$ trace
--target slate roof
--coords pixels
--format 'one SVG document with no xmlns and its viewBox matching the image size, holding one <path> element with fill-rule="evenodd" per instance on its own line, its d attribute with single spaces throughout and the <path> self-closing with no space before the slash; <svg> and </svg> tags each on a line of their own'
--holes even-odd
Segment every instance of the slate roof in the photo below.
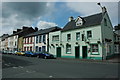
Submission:
<svg viewBox="0 0 120 80">
<path fill-rule="evenodd" d="M 42 34 L 46 34 L 50 32 L 61 30 L 61 28 L 57 27 L 50 27 L 52 28 L 42 29 L 36 32 L 26 35 L 25 37 L 29 37 L 38 35 Z"/>
<path fill-rule="evenodd" d="M 66 31 L 76 29 L 82 28 L 89 27 L 97 25 L 100 25 L 103 17 L 102 18 L 102 13 L 98 13 L 98 14 L 91 15 L 86 17 L 82 17 L 84 20 L 85 21 L 83 25 L 81 26 L 76 26 L 76 24 L 75 20 L 73 20 L 67 23 L 62 30 L 62 31 Z"/>
<path fill-rule="evenodd" d="M 25 35 L 36 31 L 31 27 L 27 27 L 29 28 L 23 30 L 22 28 L 21 31 L 15 33 L 9 36 L 9 37 L 17 35 L 21 36 L 25 36 Z"/>
<path fill-rule="evenodd" d="M 2 34 L 4 35 L 0 36 L 1 40 L 3 41 L 10 35 L 6 34 Z"/>
</svg>

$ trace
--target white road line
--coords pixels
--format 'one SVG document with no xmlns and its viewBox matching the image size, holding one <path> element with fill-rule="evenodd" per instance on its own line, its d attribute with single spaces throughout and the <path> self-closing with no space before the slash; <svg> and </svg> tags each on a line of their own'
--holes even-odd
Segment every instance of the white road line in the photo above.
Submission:
<svg viewBox="0 0 120 80">
<path fill-rule="evenodd" d="M 21 66 L 19 66 L 19 68 L 24 68 Z"/>
<path fill-rule="evenodd" d="M 3 65 L 10 66 L 9 64 L 5 64 Z"/>
<path fill-rule="evenodd" d="M 11 67 L 15 69 L 19 67 Z"/>
<path fill-rule="evenodd" d="M 50 75 L 49 77 L 51 78 L 54 77 Z"/>
</svg>

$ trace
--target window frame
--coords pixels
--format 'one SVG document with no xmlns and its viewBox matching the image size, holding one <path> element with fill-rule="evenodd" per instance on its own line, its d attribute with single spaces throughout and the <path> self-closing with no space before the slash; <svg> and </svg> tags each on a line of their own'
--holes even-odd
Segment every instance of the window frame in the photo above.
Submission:
<svg viewBox="0 0 120 80">
<path fill-rule="evenodd" d="M 71 34 L 67 34 L 67 41 L 71 41 Z"/>
<path fill-rule="evenodd" d="M 71 54 L 72 48 L 71 49 L 71 44 L 66 44 L 66 54 Z M 70 51 L 69 52 L 69 50 L 70 50 Z"/>
<path fill-rule="evenodd" d="M 95 43 L 94 44 L 90 44 L 90 47 L 91 55 L 100 55 L 99 50 L 99 45 Z M 92 50 L 92 48 L 93 50 L 92 45 L 97 45 L 97 49 L 98 47 L 97 52 L 93 52 Z"/>
<path fill-rule="evenodd" d="M 88 30 L 90 31 L 87 31 L 87 36 L 88 40 L 90 38 L 92 38 L 92 30 Z"/>
<path fill-rule="evenodd" d="M 52 41 L 59 41 L 59 35 L 55 35 L 53 36 L 52 37 Z M 57 38 L 58 38 L 58 39 L 57 40 Z"/>
<path fill-rule="evenodd" d="M 76 40 L 79 41 L 80 39 L 80 32 L 76 32 Z M 78 37 L 78 33 L 79 35 L 79 40 Z"/>
</svg>

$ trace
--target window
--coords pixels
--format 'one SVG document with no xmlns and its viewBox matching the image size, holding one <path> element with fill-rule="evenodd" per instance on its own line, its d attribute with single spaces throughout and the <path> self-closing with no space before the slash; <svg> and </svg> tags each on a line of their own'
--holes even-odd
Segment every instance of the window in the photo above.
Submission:
<svg viewBox="0 0 120 80">
<path fill-rule="evenodd" d="M 38 36 L 36 36 L 36 43 L 38 43 Z"/>
<path fill-rule="evenodd" d="M 38 46 L 36 46 L 36 52 L 38 52 Z"/>
<path fill-rule="evenodd" d="M 92 36 L 92 31 L 87 31 L 87 38 L 91 38 Z"/>
<path fill-rule="evenodd" d="M 43 35 L 43 40 L 44 44 L 46 41 L 46 37 L 47 36 Z"/>
<path fill-rule="evenodd" d="M 66 54 L 71 54 L 71 46 L 72 45 L 68 44 L 66 46 Z"/>
<path fill-rule="evenodd" d="M 67 34 L 67 41 L 70 41 L 71 39 L 71 34 Z"/>
<path fill-rule="evenodd" d="M 42 51 L 45 52 L 46 50 L 46 46 L 42 46 Z"/>
<path fill-rule="evenodd" d="M 28 38 L 27 41 L 28 39 L 27 43 L 29 43 L 29 36 Z"/>
<path fill-rule="evenodd" d="M 27 51 L 29 51 L 29 47 L 27 47 Z"/>
<path fill-rule="evenodd" d="M 76 35 L 76 40 L 80 40 L 80 32 L 77 32 Z"/>
<path fill-rule="evenodd" d="M 41 47 L 39 47 L 39 52 L 41 52 Z"/>
<path fill-rule="evenodd" d="M 30 41 L 32 44 L 32 38 L 31 36 L 31 41 Z"/>
<path fill-rule="evenodd" d="M 32 51 L 32 46 L 30 46 L 30 51 Z"/>
<path fill-rule="evenodd" d="M 104 26 L 107 26 L 107 19 L 104 18 Z"/>
<path fill-rule="evenodd" d="M 92 52 L 98 52 L 98 44 L 91 44 L 91 48 Z"/>
<path fill-rule="evenodd" d="M 43 42 L 40 40 L 42 40 L 42 36 L 40 34 L 39 37 L 39 43 Z"/>
<path fill-rule="evenodd" d="M 84 41 L 84 34 L 82 34 L 82 41 Z"/>
<path fill-rule="evenodd" d="M 52 36 L 52 41 L 59 41 L 59 35 L 54 35 L 56 36 Z"/>
</svg>

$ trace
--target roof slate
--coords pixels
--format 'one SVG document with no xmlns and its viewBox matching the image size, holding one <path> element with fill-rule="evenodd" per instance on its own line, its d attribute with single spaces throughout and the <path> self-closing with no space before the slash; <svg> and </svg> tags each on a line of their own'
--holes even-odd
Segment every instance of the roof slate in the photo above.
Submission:
<svg viewBox="0 0 120 80">
<path fill-rule="evenodd" d="M 98 13 L 98 14 L 91 15 L 86 17 L 82 17 L 85 21 L 83 25 L 81 26 L 76 26 L 76 24 L 75 20 L 73 20 L 67 23 L 62 30 L 62 31 L 66 31 L 76 29 L 82 28 L 89 27 L 97 25 L 100 25 L 103 17 L 102 18 L 102 13 Z"/>
<path fill-rule="evenodd" d="M 42 29 L 36 32 L 26 35 L 25 37 L 29 37 L 38 35 L 42 34 L 46 34 L 53 31 L 57 30 L 61 30 L 61 28 L 57 27 L 50 27 L 52 28 Z"/>
</svg>

